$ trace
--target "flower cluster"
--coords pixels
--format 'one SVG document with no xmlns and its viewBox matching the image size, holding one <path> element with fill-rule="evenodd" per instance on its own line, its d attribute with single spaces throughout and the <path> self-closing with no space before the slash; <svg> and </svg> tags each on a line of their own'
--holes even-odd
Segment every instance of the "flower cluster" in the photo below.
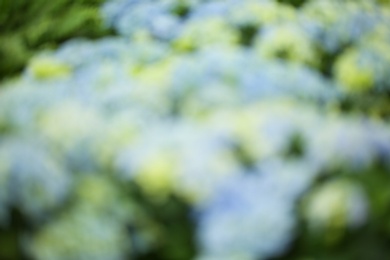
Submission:
<svg viewBox="0 0 390 260">
<path fill-rule="evenodd" d="M 353 113 L 345 107 L 359 107 L 358 101 L 389 95 L 390 79 L 386 73 L 390 66 L 390 32 L 385 25 L 390 18 L 390 7 L 375 1 L 307 1 L 298 7 L 280 1 L 262 0 L 230 1 L 206 0 L 111 0 L 102 5 L 102 17 L 119 35 L 98 40 L 75 39 L 64 44 L 56 50 L 43 52 L 31 59 L 27 68 L 20 77 L 5 84 L 0 90 L 0 229 L 12 228 L 15 211 L 22 216 L 26 228 L 20 236 L 24 254 L 37 259 L 151 259 L 250 260 L 284 256 L 294 245 L 294 240 L 324 233 L 325 242 L 370 224 L 370 214 L 384 216 L 381 210 L 370 212 L 379 203 L 387 204 L 390 198 L 370 186 L 378 177 L 382 183 L 390 184 L 390 127 L 385 114 L 374 114 L 377 108 L 373 105 L 366 111 Z M 302 249 L 297 250 L 301 257 L 313 256 Z"/>
</svg>

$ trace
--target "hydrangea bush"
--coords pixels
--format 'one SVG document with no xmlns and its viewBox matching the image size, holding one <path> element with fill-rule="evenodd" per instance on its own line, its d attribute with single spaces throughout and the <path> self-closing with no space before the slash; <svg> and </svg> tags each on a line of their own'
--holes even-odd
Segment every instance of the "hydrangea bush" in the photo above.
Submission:
<svg viewBox="0 0 390 260">
<path fill-rule="evenodd" d="M 242 260 L 281 259 L 388 259 L 390 234 L 390 192 L 390 76 L 390 7 L 387 1 L 364 0 L 313 0 L 309 1 L 235 0 L 110 0 L 102 5 L 100 11 L 105 23 L 116 31 L 118 35 L 97 40 L 73 39 L 52 50 L 43 51 L 32 57 L 22 75 L 4 83 L 0 90 L 0 259 L 82 260 L 87 259 Z"/>
</svg>

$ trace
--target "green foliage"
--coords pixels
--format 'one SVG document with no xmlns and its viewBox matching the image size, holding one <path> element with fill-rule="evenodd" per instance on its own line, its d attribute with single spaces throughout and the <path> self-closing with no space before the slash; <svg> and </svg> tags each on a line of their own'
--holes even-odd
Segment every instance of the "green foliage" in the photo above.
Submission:
<svg viewBox="0 0 390 260">
<path fill-rule="evenodd" d="M 77 37 L 97 38 L 106 35 L 110 33 L 109 29 L 105 27 L 101 19 L 99 7 L 105 0 L 57 0 L 53 1 L 37 0 L 32 1 L 28 0 L 0 0 L 0 80 L 21 71 L 30 57 L 36 52 L 46 48 L 53 48 L 60 43 L 72 38 Z"/>
<path fill-rule="evenodd" d="M 296 7 L 300 7 L 301 6 L 306 2 L 308 1 L 306 0 L 278 0 L 278 2 L 292 5 Z"/>
</svg>

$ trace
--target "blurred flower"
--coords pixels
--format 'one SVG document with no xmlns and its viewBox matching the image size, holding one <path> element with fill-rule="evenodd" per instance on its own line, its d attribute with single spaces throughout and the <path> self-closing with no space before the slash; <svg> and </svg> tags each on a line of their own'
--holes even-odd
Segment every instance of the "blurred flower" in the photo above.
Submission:
<svg viewBox="0 0 390 260">
<path fill-rule="evenodd" d="M 305 64 L 316 67 L 320 61 L 319 53 L 309 36 L 301 29 L 288 24 L 289 25 L 273 26 L 276 28 L 265 28 L 259 36 L 259 38 L 255 47 L 260 56 L 272 59 L 284 59 L 288 61 Z"/>
<path fill-rule="evenodd" d="M 225 185 L 220 188 L 215 197 L 202 208 L 198 221 L 198 236 L 201 247 L 201 254 L 199 259 L 219 259 L 223 258 L 244 259 L 263 259 L 281 254 L 288 246 L 292 238 L 295 221 L 293 214 L 294 197 L 281 195 L 295 185 L 289 184 L 285 186 L 279 180 L 279 173 L 277 168 L 272 168 L 272 171 L 263 171 L 252 173 L 248 173 L 228 179 Z M 276 174 L 278 177 L 273 178 L 270 174 Z M 275 181 L 273 186 L 271 179 Z"/>
<path fill-rule="evenodd" d="M 51 211 L 61 206 L 69 194 L 72 182 L 71 177 L 66 169 L 62 168 L 61 161 L 50 155 L 49 151 L 45 150 L 39 143 L 31 140 L 9 140 L 1 142 L 0 145 L 1 185 L 0 201 L 6 204 L 2 206 L 14 206 L 25 215 L 32 220 L 39 220 L 46 217 L 45 215 Z"/>
<path fill-rule="evenodd" d="M 49 57 L 45 57 L 41 56 L 43 57 L 37 57 L 31 60 L 28 70 L 31 74 L 34 77 L 44 79 L 57 78 L 68 76 L 71 72 L 71 68 L 65 64 L 60 62 L 60 61 L 53 59 L 53 57 L 47 56 Z"/>
<path fill-rule="evenodd" d="M 346 53 L 342 55 L 336 64 L 336 78 L 338 79 L 342 86 L 345 86 L 346 90 L 352 92 L 363 92 L 369 90 L 373 88 L 374 80 L 374 74 L 371 66 L 364 65 L 361 61 L 359 64 L 358 53 L 351 50 Z"/>
<path fill-rule="evenodd" d="M 305 211 L 305 217 L 308 221 L 308 225 L 316 231 L 321 232 L 326 231 L 331 232 L 346 228 L 356 228 L 364 224 L 367 219 L 368 211 L 368 202 L 365 194 L 361 187 L 354 183 L 341 179 L 327 183 L 316 190 L 314 192 L 309 199 Z"/>
<path fill-rule="evenodd" d="M 296 18 L 296 13 L 295 9 L 289 6 L 281 4 L 275 1 L 266 1 L 251 0 L 247 1 L 230 1 L 233 3 L 229 5 L 229 11 L 227 16 L 229 21 L 235 25 L 242 26 L 254 26 L 259 29 L 262 26 L 272 24 L 277 24 L 281 22 L 294 22 Z"/>
<path fill-rule="evenodd" d="M 359 100 L 376 102 L 378 95 L 386 101 L 389 84 L 390 53 L 389 48 L 390 32 L 386 26 L 390 12 L 375 1 L 351 0 L 345 2 L 312 0 L 296 8 L 288 1 L 254 0 L 241 1 L 193 0 L 111 0 L 102 5 L 102 14 L 118 35 L 98 40 L 72 39 L 55 50 L 35 56 L 20 77 L 8 82 L 0 91 L 0 222 L 6 229 L 15 208 L 28 228 L 19 232 L 27 237 L 26 255 L 39 259 L 122 259 L 161 255 L 168 259 L 178 259 L 177 254 L 204 260 L 223 259 L 266 259 L 283 255 L 301 230 L 297 219 L 303 217 L 314 232 L 342 233 L 344 229 L 362 226 L 369 215 L 364 183 L 362 188 L 352 180 L 363 176 L 355 173 L 390 167 L 390 132 L 387 120 L 368 118 L 374 105 L 360 106 Z M 303 213 L 296 210 L 301 198 L 307 198 Z M 331 173 L 334 181 L 326 182 L 321 178 Z M 349 172 L 348 181 L 341 176 Z"/>
<path fill-rule="evenodd" d="M 238 35 L 236 31 L 228 25 L 226 21 L 218 17 L 208 17 L 210 18 L 196 19 L 190 20 L 182 30 L 178 37 L 174 41 L 174 48 L 183 51 L 190 51 L 196 49 L 214 45 L 219 46 L 234 46 L 238 41 Z"/>
<path fill-rule="evenodd" d="M 96 215 L 89 212 L 77 211 L 71 211 L 64 214 L 54 221 L 45 226 L 33 239 L 29 249 L 34 257 L 45 260 L 46 259 L 65 259 L 111 259 L 115 260 L 123 259 L 128 251 L 130 246 L 130 242 L 127 238 L 125 230 L 122 225 L 114 220 Z"/>
</svg>

